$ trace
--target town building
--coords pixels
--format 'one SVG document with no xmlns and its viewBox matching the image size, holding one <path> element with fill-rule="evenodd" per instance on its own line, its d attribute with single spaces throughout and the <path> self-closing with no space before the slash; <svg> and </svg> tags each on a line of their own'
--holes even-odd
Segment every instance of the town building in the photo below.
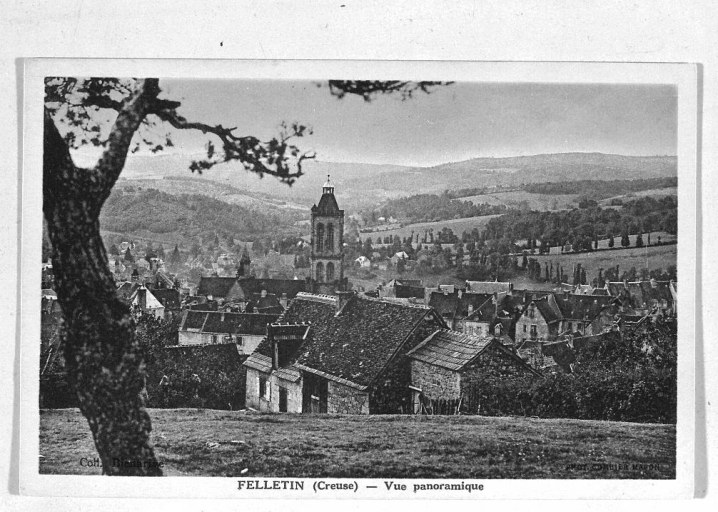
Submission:
<svg viewBox="0 0 718 512">
<path fill-rule="evenodd" d="M 299 293 L 276 323 L 269 326 L 267 336 L 245 363 L 247 370 L 247 406 L 260 411 L 283 412 L 309 412 L 363 414 L 411 412 L 411 370 L 407 352 L 416 346 L 430 334 L 447 326 L 432 309 L 423 305 L 411 305 L 395 301 L 371 298 L 341 291 L 335 296 Z"/>
<path fill-rule="evenodd" d="M 422 413 L 441 414 L 455 414 L 460 412 L 478 414 L 482 412 L 482 398 L 491 387 L 511 379 L 534 378 L 542 375 L 527 364 L 502 342 L 502 338 L 493 336 L 479 337 L 444 329 L 439 329 L 430 335 L 420 344 L 408 353 L 411 363 L 412 412 L 416 414 Z"/>
</svg>

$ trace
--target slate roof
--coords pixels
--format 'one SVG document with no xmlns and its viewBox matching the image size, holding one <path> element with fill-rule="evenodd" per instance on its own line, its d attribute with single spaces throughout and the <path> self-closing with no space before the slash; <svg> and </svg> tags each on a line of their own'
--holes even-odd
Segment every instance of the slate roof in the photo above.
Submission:
<svg viewBox="0 0 718 512">
<path fill-rule="evenodd" d="M 556 301 L 564 319 L 569 320 L 591 320 L 598 316 L 602 310 L 610 305 L 616 298 L 608 296 L 577 295 L 572 294 L 570 295 L 556 295 Z"/>
<path fill-rule="evenodd" d="M 228 295 L 232 287 L 238 280 L 234 277 L 201 277 L 197 293 L 197 295 L 210 296 L 222 298 Z"/>
<path fill-rule="evenodd" d="M 244 293 L 245 297 L 250 298 L 255 294 L 260 294 L 262 290 L 266 290 L 268 294 L 274 295 L 278 298 L 282 297 L 282 294 L 286 293 L 288 299 L 292 299 L 299 293 L 307 290 L 307 284 L 305 280 L 293 279 L 268 279 L 245 278 L 238 281 L 239 285 Z"/>
<path fill-rule="evenodd" d="M 182 323 L 179 330 L 196 329 L 201 329 L 203 325 L 207 315 L 208 311 L 203 311 L 185 310 L 183 317 Z"/>
<path fill-rule="evenodd" d="M 200 329 L 202 333 L 255 335 L 260 336 L 266 334 L 267 325 L 277 320 L 278 315 L 240 313 L 197 311 L 193 311 L 187 310 L 184 314 L 180 330 L 185 331 L 189 329 Z"/>
<path fill-rule="evenodd" d="M 361 389 L 366 389 L 382 371 L 418 324 L 428 315 L 432 315 L 431 309 L 425 306 L 411 305 L 352 295 L 337 314 L 337 297 L 299 293 L 278 321 L 296 323 L 306 322 L 311 324 L 307 338 L 295 353 L 293 363 L 288 366 L 318 374 L 330 379 Z M 254 360 L 273 356 L 270 343 L 265 337 L 247 363 L 250 368 Z M 439 326 L 442 320 L 435 320 Z"/>
<path fill-rule="evenodd" d="M 560 321 L 562 319 L 561 315 L 561 311 L 554 308 L 547 298 L 543 298 L 533 301 L 533 302 L 548 324 Z"/>
<path fill-rule="evenodd" d="M 155 289 L 151 292 L 157 299 L 161 303 L 168 309 L 179 309 L 181 304 L 180 299 L 179 291 L 174 289 Z"/>
<path fill-rule="evenodd" d="M 529 371 L 535 374 L 539 374 L 529 366 L 516 354 L 496 337 L 478 337 L 446 329 L 438 329 L 420 344 L 408 353 L 408 357 L 453 371 L 460 371 L 464 368 L 489 347 L 493 346 L 515 360 Z"/>
<path fill-rule="evenodd" d="M 335 196 L 331 193 L 323 193 L 321 197 L 318 205 L 313 206 L 311 210 L 313 214 L 324 216 L 339 216 L 344 214 L 344 211 L 339 209 Z"/>
<path fill-rule="evenodd" d="M 482 338 L 444 329 L 440 329 L 429 336 L 419 345 L 407 354 L 414 359 L 455 371 L 459 371 L 477 356 L 494 340 L 490 337 Z"/>
<path fill-rule="evenodd" d="M 452 293 L 432 292 L 429 301 L 429 306 L 433 308 L 445 318 L 466 318 L 469 313 L 469 305 L 475 310 L 480 307 L 493 298 L 493 294 L 468 293 L 456 291 Z"/>
<path fill-rule="evenodd" d="M 395 289 L 395 294 L 397 298 L 417 298 L 424 299 L 425 295 L 425 291 L 424 287 L 418 286 L 412 286 L 408 285 L 396 284 Z"/>
<path fill-rule="evenodd" d="M 254 293 L 245 308 L 249 312 L 253 312 L 256 307 L 258 313 L 281 314 L 284 310 L 275 294 L 268 294 L 263 298 L 260 293 Z"/>
</svg>

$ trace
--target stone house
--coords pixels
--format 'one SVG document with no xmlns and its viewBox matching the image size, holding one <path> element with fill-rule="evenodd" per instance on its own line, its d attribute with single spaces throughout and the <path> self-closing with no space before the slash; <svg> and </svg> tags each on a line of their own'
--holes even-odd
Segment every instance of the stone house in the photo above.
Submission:
<svg viewBox="0 0 718 512">
<path fill-rule="evenodd" d="M 481 410 L 482 395 L 495 383 L 500 383 L 512 379 L 533 378 L 542 375 L 527 364 L 496 337 L 478 337 L 443 329 L 439 329 L 426 338 L 422 343 L 408 353 L 411 363 L 412 412 L 416 414 L 423 413 L 453 414 L 460 412 L 476 414 Z"/>
<path fill-rule="evenodd" d="M 247 368 L 246 405 L 259 411 L 305 413 L 339 413 L 354 414 L 409 413 L 411 408 L 411 385 L 410 362 L 406 354 L 435 330 L 447 326 L 430 307 L 360 296 L 349 292 L 341 292 L 336 296 L 299 293 L 278 321 L 269 326 L 266 337 L 244 364 Z"/>
<path fill-rule="evenodd" d="M 515 342 L 518 344 L 527 340 L 537 341 L 538 340 L 545 341 L 554 339 L 559 335 L 562 319 L 561 312 L 556 302 L 555 296 L 552 294 L 539 299 L 533 300 L 526 305 L 516 323 L 515 334 Z"/>
<path fill-rule="evenodd" d="M 632 308 L 637 315 L 645 315 L 650 313 L 655 310 L 659 310 L 664 314 L 668 316 L 675 316 L 676 310 L 677 284 L 673 281 L 659 281 L 652 279 L 652 280 L 631 282 L 626 281 L 622 282 L 607 282 L 605 288 L 611 296 L 621 298 L 624 307 Z"/>
<path fill-rule="evenodd" d="M 429 298 L 428 305 L 433 308 L 439 313 L 450 328 L 463 333 L 466 319 L 473 314 L 475 310 L 483 306 L 494 298 L 494 294 L 466 293 L 461 289 L 455 289 L 452 293 L 447 290 L 431 292 Z"/>
<path fill-rule="evenodd" d="M 178 344 L 182 346 L 232 343 L 236 345 L 239 353 L 248 355 L 252 353 L 266 335 L 268 325 L 276 321 L 279 315 L 273 314 L 256 314 L 213 311 L 199 311 L 186 309 L 183 313 L 181 322 L 178 330 Z"/>
</svg>

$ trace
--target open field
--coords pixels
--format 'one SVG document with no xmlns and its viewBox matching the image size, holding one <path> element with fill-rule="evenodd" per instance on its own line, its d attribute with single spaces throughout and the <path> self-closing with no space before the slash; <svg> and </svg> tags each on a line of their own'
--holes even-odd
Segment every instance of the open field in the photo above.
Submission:
<svg viewBox="0 0 718 512">
<path fill-rule="evenodd" d="M 442 221 L 409 224 L 399 228 L 383 231 L 367 233 L 360 233 L 360 238 L 364 240 L 371 237 L 374 242 L 379 237 L 383 238 L 390 235 L 404 237 L 409 236 L 412 232 L 419 233 L 433 229 L 435 235 L 445 227 L 450 228 L 457 236 L 461 237 L 462 232 L 465 231 L 471 232 L 474 227 L 483 232 L 488 221 L 500 215 L 487 215 L 481 216 L 446 220 Z"/>
<path fill-rule="evenodd" d="M 610 204 L 612 199 L 620 199 L 624 201 L 629 201 L 641 197 L 651 197 L 660 198 L 668 196 L 678 196 L 677 187 L 665 187 L 667 188 L 654 189 L 650 189 L 612 197 L 600 201 L 601 206 Z"/>
<path fill-rule="evenodd" d="M 149 410 L 153 423 L 152 438 L 159 460 L 165 463 L 165 475 L 236 476 L 247 469 L 243 476 L 385 478 L 564 478 L 663 479 L 675 478 L 675 426 L 595 421 L 467 416 L 369 416 L 250 414 L 242 412 L 185 409 L 165 410 Z M 100 469 L 80 466 L 81 457 L 94 458 L 96 454 L 86 421 L 77 409 L 41 410 L 40 426 L 40 474 L 100 474 Z M 590 470 L 591 464 L 619 464 L 627 464 L 627 470 Z M 587 464 L 586 469 L 569 468 L 573 464 Z"/>
<path fill-rule="evenodd" d="M 523 206 L 531 210 L 545 211 L 575 208 L 577 206 L 578 194 L 539 194 L 520 190 L 518 191 L 502 192 L 472 196 L 458 199 L 465 201 L 470 201 L 476 204 L 505 205 L 509 207 L 515 208 Z"/>
<path fill-rule="evenodd" d="M 580 263 L 586 270 L 589 280 L 598 275 L 599 268 L 605 269 L 619 265 L 621 273 L 634 267 L 638 270 L 646 267 L 650 270 L 659 269 L 666 269 L 671 265 L 676 265 L 677 251 L 677 244 L 657 246 L 599 251 L 594 252 L 539 255 L 529 256 L 537 259 L 543 267 L 544 263 L 559 263 L 564 267 L 564 271 L 570 275 L 573 264 Z M 620 245 L 620 239 L 616 242 Z"/>
</svg>

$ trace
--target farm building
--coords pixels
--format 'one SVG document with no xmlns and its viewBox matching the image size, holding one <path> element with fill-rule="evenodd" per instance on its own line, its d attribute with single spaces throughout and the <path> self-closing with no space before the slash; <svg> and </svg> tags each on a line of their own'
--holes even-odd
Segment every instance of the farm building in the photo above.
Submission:
<svg viewBox="0 0 718 512">
<path fill-rule="evenodd" d="M 542 375 L 529 366 L 501 341 L 499 337 L 478 337 L 443 329 L 439 329 L 426 338 L 422 343 L 408 353 L 411 363 L 412 413 L 432 413 L 453 414 L 457 412 L 480 413 L 484 395 L 496 384 L 512 379 L 533 378 Z M 511 341 L 507 338 L 503 338 L 506 343 Z"/>
<path fill-rule="evenodd" d="M 267 336 L 245 363 L 247 370 L 247 406 L 261 411 L 302 413 L 307 412 L 364 414 L 373 413 L 407 413 L 411 411 L 410 362 L 406 354 L 434 331 L 447 326 L 431 308 L 421 305 L 412 305 L 342 292 L 336 296 L 299 293 L 280 319 L 269 327 Z"/>
</svg>

